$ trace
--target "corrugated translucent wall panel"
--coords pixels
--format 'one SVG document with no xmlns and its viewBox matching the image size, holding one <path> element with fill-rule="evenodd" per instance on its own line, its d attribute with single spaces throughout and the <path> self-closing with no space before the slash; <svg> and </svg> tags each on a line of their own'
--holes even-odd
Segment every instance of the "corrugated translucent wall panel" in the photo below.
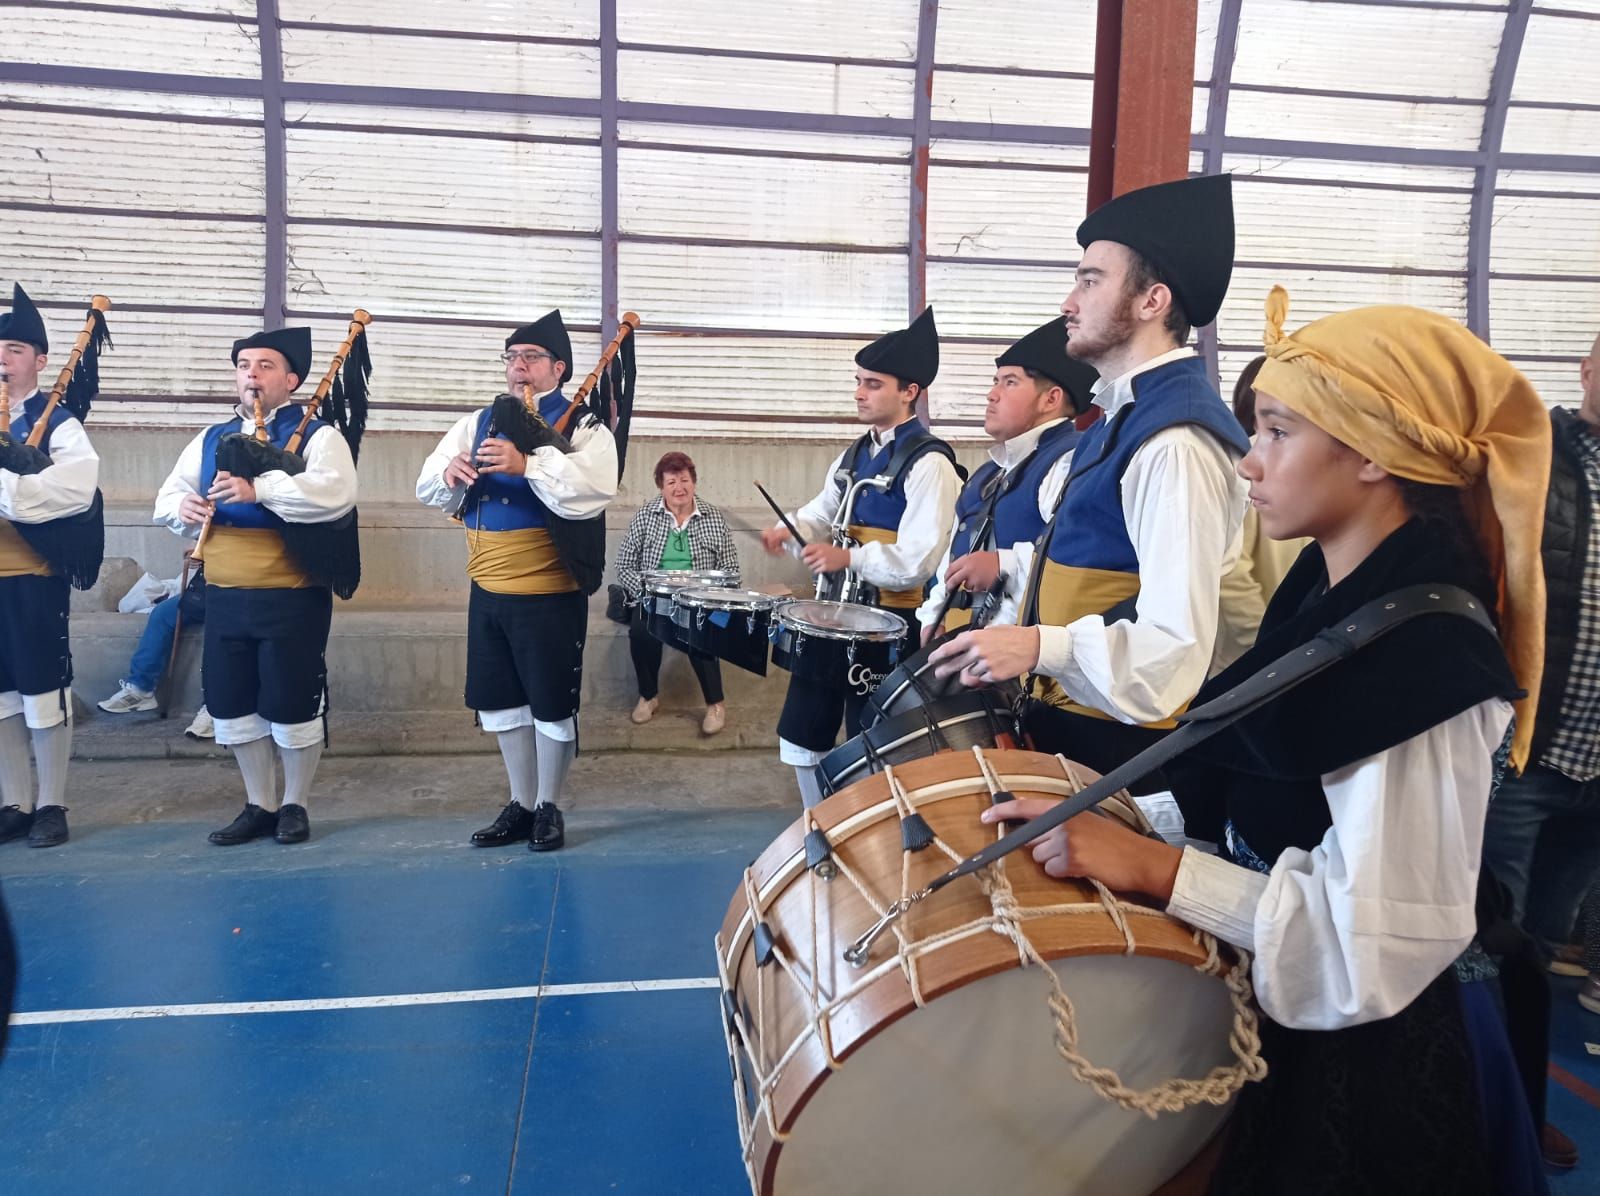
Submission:
<svg viewBox="0 0 1600 1196">
<path fill-rule="evenodd" d="M 1089 80 L 1027 77 L 998 73 L 938 70 L 933 77 L 932 115 L 936 119 L 988 124 L 1037 124 L 1086 129 L 1090 122 L 1093 84 Z"/>
<path fill-rule="evenodd" d="M 599 310 L 599 245 L 597 240 L 415 228 L 356 229 L 292 224 L 289 229 L 289 307 L 301 311 L 344 311 L 358 304 L 376 313 L 493 321 L 508 320 L 512 313 L 535 312 L 559 306 L 574 322 L 590 318 Z"/>
<path fill-rule="evenodd" d="M 260 309 L 263 297 L 263 245 L 260 227 L 252 223 L 171 218 L 94 215 L 49 211 L 28 213 L 9 239 L 6 256 L 7 275 L 37 284 L 37 297 L 75 301 L 98 291 L 124 303 Z"/>
<path fill-rule="evenodd" d="M 519 35 L 599 41 L 599 8 L 597 3 L 572 3 L 568 0 L 472 0 L 471 4 L 441 3 L 437 0 L 277 0 L 281 21 Z M 253 15 L 254 3 L 247 4 Z"/>
<path fill-rule="evenodd" d="M 0 80 L 0 103 L 8 105 L 42 105 L 88 109 L 91 114 L 109 116 L 115 114 L 149 114 L 260 122 L 262 109 L 260 101 L 255 99 L 138 91 L 106 88 L 88 88 L 39 83 L 26 83 Z"/>
<path fill-rule="evenodd" d="M 937 27 L 936 63 L 1089 74 L 1093 72 L 1096 22 L 1096 0 L 1012 0 L 1001 7 L 989 0 L 940 0 Z"/>
<path fill-rule="evenodd" d="M 1237 175 L 1234 184 L 1238 260 L 1258 262 L 1302 262 L 1406 269 L 1415 268 L 1465 271 L 1471 196 L 1465 192 L 1438 193 L 1324 184 L 1297 184 Z"/>
<path fill-rule="evenodd" d="M 153 9 L 167 11 L 179 11 L 191 13 L 214 13 L 253 19 L 256 12 L 256 0 L 101 0 L 97 7 L 124 9 Z"/>
<path fill-rule="evenodd" d="M 102 360 L 102 377 L 105 393 L 93 412 L 94 424 L 148 422 L 152 415 L 166 415 L 173 423 L 190 424 L 213 422 L 226 407 L 234 376 L 230 355 L 232 341 L 260 327 L 259 319 L 252 315 L 212 315 L 183 312 L 131 312 L 114 308 L 108 317 L 115 344 Z M 152 407 L 147 402 L 125 403 L 114 400 L 119 395 L 153 396 L 220 397 L 216 408 L 186 402 Z M 50 331 L 65 340 L 77 332 L 79 312 L 50 312 Z M 57 293 L 50 298 L 70 297 Z"/>
<path fill-rule="evenodd" d="M 207 19 L 136 11 L 110 12 L 24 5 L 4 9 L 4 43 L 13 52 L 6 55 L 41 65 L 153 69 L 165 72 L 240 78 L 259 78 L 260 64 L 253 9 L 247 18 Z"/>
<path fill-rule="evenodd" d="M 853 59 L 913 60 L 915 53 L 920 4 L 915 0 L 874 0 L 866 5 L 855 0 L 805 0 L 747 10 L 730 7 L 721 0 L 679 0 L 667 5 L 655 0 L 617 0 L 618 33 L 624 43 L 727 50 L 740 50 Z"/>
<path fill-rule="evenodd" d="M 623 145 L 635 145 L 646 148 L 668 145 L 692 149 L 715 148 L 738 149 L 811 158 L 837 157 L 905 164 L 909 161 L 909 140 L 905 137 L 860 135 L 785 129 L 781 130 L 623 120 L 619 122 L 619 137 Z"/>
<path fill-rule="evenodd" d="M 753 109 L 776 112 L 910 118 L 914 73 L 910 68 L 721 57 L 694 54 L 623 50 L 618 57 L 618 95 L 623 101 L 662 102 L 664 97 L 677 104 Z"/>
<path fill-rule="evenodd" d="M 948 164 L 930 166 L 928 186 L 928 250 L 929 254 L 979 258 L 994 257 L 1053 262 L 1076 261 L 1079 250 L 1073 235 L 1086 207 L 1087 177 L 1082 169 L 1010 169 Z"/>
<path fill-rule="evenodd" d="M 1518 72 L 1512 92 L 1512 102 L 1545 102 L 1557 104 L 1600 105 L 1600 77 L 1593 68 L 1600 59 L 1600 21 L 1575 17 L 1565 17 L 1542 7 L 1530 16 L 1521 52 Z M 1547 9 L 1578 8 L 1564 2 L 1550 5 Z"/>
<path fill-rule="evenodd" d="M 1509 196 L 1502 193 L 1496 199 L 1491 268 L 1497 272 L 1586 276 L 1586 284 L 1600 287 L 1600 199 Z"/>
<path fill-rule="evenodd" d="M 1233 84 L 1386 93 L 1484 100 L 1504 23 L 1503 13 L 1337 3 L 1326 0 L 1246 0 L 1240 11 L 1239 39 L 1233 74 Z"/>
<path fill-rule="evenodd" d="M 287 81 L 545 95 L 556 97 L 598 97 L 600 84 L 598 47 L 399 34 L 386 34 L 291 27 L 281 30 L 284 77 Z"/>
<path fill-rule="evenodd" d="M 1600 288 L 1592 284 L 1580 285 L 1566 279 L 1531 280 L 1497 278 L 1490 292 L 1495 347 L 1509 357 L 1538 356 L 1568 356 L 1574 360 L 1587 353 L 1600 329 Z"/>
<path fill-rule="evenodd" d="M 1272 285 L 1283 285 L 1290 294 L 1291 306 L 1286 328 L 1297 328 L 1323 316 L 1354 307 L 1376 304 L 1409 304 L 1435 310 L 1459 320 L 1466 318 L 1466 278 L 1407 275 L 1360 274 L 1305 268 L 1256 269 L 1236 267 L 1218 324 L 1219 339 L 1224 347 L 1257 351 L 1262 341 L 1265 299 Z"/>
<path fill-rule="evenodd" d="M 653 323 L 715 329 L 837 332 L 873 335 L 906 322 L 906 257 L 896 253 L 860 253 L 623 242 L 619 254 L 619 294 Z"/>
<path fill-rule="evenodd" d="M 589 232 L 599 235 L 599 146 L 373 132 L 305 130 L 291 127 L 287 134 L 288 198 L 291 217 L 319 217 Z"/>
<path fill-rule="evenodd" d="M 1366 146 L 1399 146 L 1428 149 L 1475 149 L 1481 133 L 1484 111 L 1479 104 L 1437 104 L 1234 90 L 1229 99 L 1228 134 L 1234 137 L 1284 138 Z"/>
<path fill-rule="evenodd" d="M 619 194 L 627 197 L 619 213 L 620 229 L 626 234 L 690 238 L 739 239 L 870 246 L 905 246 L 909 221 L 908 165 L 765 156 L 724 151 L 703 152 L 623 147 L 619 155 Z"/>
<path fill-rule="evenodd" d="M 979 438 L 987 395 L 995 372 L 994 359 L 1007 347 L 1005 343 L 967 343 L 947 341 L 941 344 L 940 372 L 930 392 L 931 417 L 935 421 L 959 427 L 963 437 Z M 1019 330 L 1018 335 L 1048 318 L 1048 312 L 1027 328 Z"/>
<path fill-rule="evenodd" d="M 1072 287 L 1073 270 L 1066 268 L 1041 268 L 938 262 L 928 265 L 928 298 L 935 306 L 940 332 L 951 335 L 993 338 L 1004 346 L 1059 312 L 1059 306 Z"/>
<path fill-rule="evenodd" d="M 674 334 L 645 328 L 638 335 L 639 383 L 636 402 L 641 413 L 635 429 L 684 436 L 686 441 L 710 432 L 792 437 L 845 435 L 855 426 L 853 357 L 869 338 L 808 338 Z M 789 496 L 798 503 L 811 496 Z"/>
<path fill-rule="evenodd" d="M 1502 145 L 1506 153 L 1559 154 L 1574 152 L 1575 147 L 1600 147 L 1600 111 L 1525 107 L 1514 105 L 1508 110 Z"/>
<path fill-rule="evenodd" d="M 1508 355 L 1513 364 L 1528 377 L 1545 403 L 1550 406 L 1576 406 L 1583 400 L 1578 358 L 1541 359 Z"/>
<path fill-rule="evenodd" d="M 0 120 L 0 197 L 33 202 L 177 212 L 262 216 L 265 198 L 259 178 L 264 139 L 259 125 L 215 124 L 176 120 L 129 120 L 121 116 L 22 110 L 7 113 Z"/>
</svg>

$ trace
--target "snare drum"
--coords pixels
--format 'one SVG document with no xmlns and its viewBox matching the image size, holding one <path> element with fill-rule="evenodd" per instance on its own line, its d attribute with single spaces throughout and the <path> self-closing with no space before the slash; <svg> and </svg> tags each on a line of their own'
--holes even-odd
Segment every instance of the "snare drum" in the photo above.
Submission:
<svg viewBox="0 0 1600 1196">
<path fill-rule="evenodd" d="M 679 639 L 688 647 L 760 675 L 766 675 L 770 645 L 770 624 L 772 611 L 780 599 L 755 591 L 708 587 L 679 589 L 673 597 L 673 619 Z"/>
<path fill-rule="evenodd" d="M 672 596 L 677 590 L 693 587 L 731 587 L 734 583 L 733 574 L 723 570 L 673 570 L 651 569 L 641 571 L 641 595 L 634 606 L 634 617 L 651 635 L 669 646 L 680 649 L 685 647 L 672 620 Z"/>
<path fill-rule="evenodd" d="M 748 868 L 715 940 L 744 1163 L 756 1196 L 835 1196 L 839 1193 L 999 1192 L 1012 1196 L 1147 1196 L 1168 1182 L 1203 1183 L 1197 1154 L 1217 1133 L 1240 1086 L 1265 1075 L 1247 970 L 1226 946 L 1151 907 L 1080 881 L 1055 881 L 1023 849 L 913 905 L 891 932 L 878 938 L 860 969 L 844 962 L 842 950 L 878 920 L 878 912 L 994 840 L 997 830 L 978 821 L 998 791 L 1050 799 L 1068 796 L 1096 778 L 1090 770 L 1040 752 L 945 752 L 871 776 L 805 812 Z M 901 821 L 914 812 L 935 837 L 907 836 Z"/>
<path fill-rule="evenodd" d="M 890 612 L 856 604 L 807 599 L 786 601 L 777 608 L 771 661 L 798 677 L 830 688 L 868 694 L 895 666 L 908 628 L 905 618 Z"/>
<path fill-rule="evenodd" d="M 899 714 L 864 725 L 863 732 L 829 752 L 816 767 L 821 791 L 826 796 L 841 790 L 868 775 L 881 772 L 885 767 L 947 751 L 967 752 L 974 746 L 1009 749 L 1030 746 L 1015 711 L 1022 691 L 1015 681 L 979 689 L 965 689 L 923 705 L 909 705 Z"/>
</svg>

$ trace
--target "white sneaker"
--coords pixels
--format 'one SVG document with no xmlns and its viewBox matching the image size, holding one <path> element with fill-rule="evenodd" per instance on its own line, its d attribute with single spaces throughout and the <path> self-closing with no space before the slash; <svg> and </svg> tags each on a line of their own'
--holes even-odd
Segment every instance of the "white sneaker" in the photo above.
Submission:
<svg viewBox="0 0 1600 1196">
<path fill-rule="evenodd" d="M 190 725 L 185 729 L 184 734 L 188 737 L 194 739 L 215 739 L 215 726 L 213 718 L 209 714 L 206 708 L 202 704 Z"/>
<path fill-rule="evenodd" d="M 98 707 L 103 711 L 114 714 L 147 711 L 156 709 L 158 704 L 153 692 L 142 691 L 123 680 L 119 690 L 109 698 L 98 703 Z"/>
</svg>

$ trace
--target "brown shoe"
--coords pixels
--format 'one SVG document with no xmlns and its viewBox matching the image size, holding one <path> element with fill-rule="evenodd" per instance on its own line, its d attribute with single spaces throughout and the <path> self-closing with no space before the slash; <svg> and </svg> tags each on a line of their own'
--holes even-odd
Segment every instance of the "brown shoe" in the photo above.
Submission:
<svg viewBox="0 0 1600 1196">
<path fill-rule="evenodd" d="M 715 735 L 725 728 L 726 720 L 726 711 L 724 703 L 718 702 L 707 707 L 701 726 L 702 733 L 707 736 Z"/>
<path fill-rule="evenodd" d="M 1540 1139 L 1542 1156 L 1547 1166 L 1560 1170 L 1568 1170 L 1574 1168 L 1579 1160 L 1579 1152 L 1574 1142 L 1566 1134 L 1547 1122 L 1541 1129 Z"/>
<path fill-rule="evenodd" d="M 639 725 L 643 725 L 651 721 L 659 703 L 659 698 L 648 698 L 640 697 L 630 717 L 632 722 Z"/>
</svg>

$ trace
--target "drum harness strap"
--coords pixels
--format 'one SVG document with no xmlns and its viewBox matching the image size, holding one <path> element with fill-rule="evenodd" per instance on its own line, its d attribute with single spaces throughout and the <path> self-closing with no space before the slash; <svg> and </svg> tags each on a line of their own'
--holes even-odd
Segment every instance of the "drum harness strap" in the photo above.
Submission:
<svg viewBox="0 0 1600 1196">
<path fill-rule="evenodd" d="M 1473 595 L 1457 587 L 1419 585 L 1399 589 L 1365 604 L 1338 625 L 1327 628 L 1263 668 L 1230 691 L 1177 717 L 1180 727 L 1058 806 L 1013 830 L 930 883 L 924 890 L 910 896 L 902 908 L 893 907 L 845 953 L 851 963 L 864 962 L 873 941 L 909 908 L 955 880 L 975 872 L 1023 846 L 1149 774 L 1177 756 L 1413 618 L 1441 613 L 1467 618 L 1492 631 L 1494 626 Z"/>
</svg>

